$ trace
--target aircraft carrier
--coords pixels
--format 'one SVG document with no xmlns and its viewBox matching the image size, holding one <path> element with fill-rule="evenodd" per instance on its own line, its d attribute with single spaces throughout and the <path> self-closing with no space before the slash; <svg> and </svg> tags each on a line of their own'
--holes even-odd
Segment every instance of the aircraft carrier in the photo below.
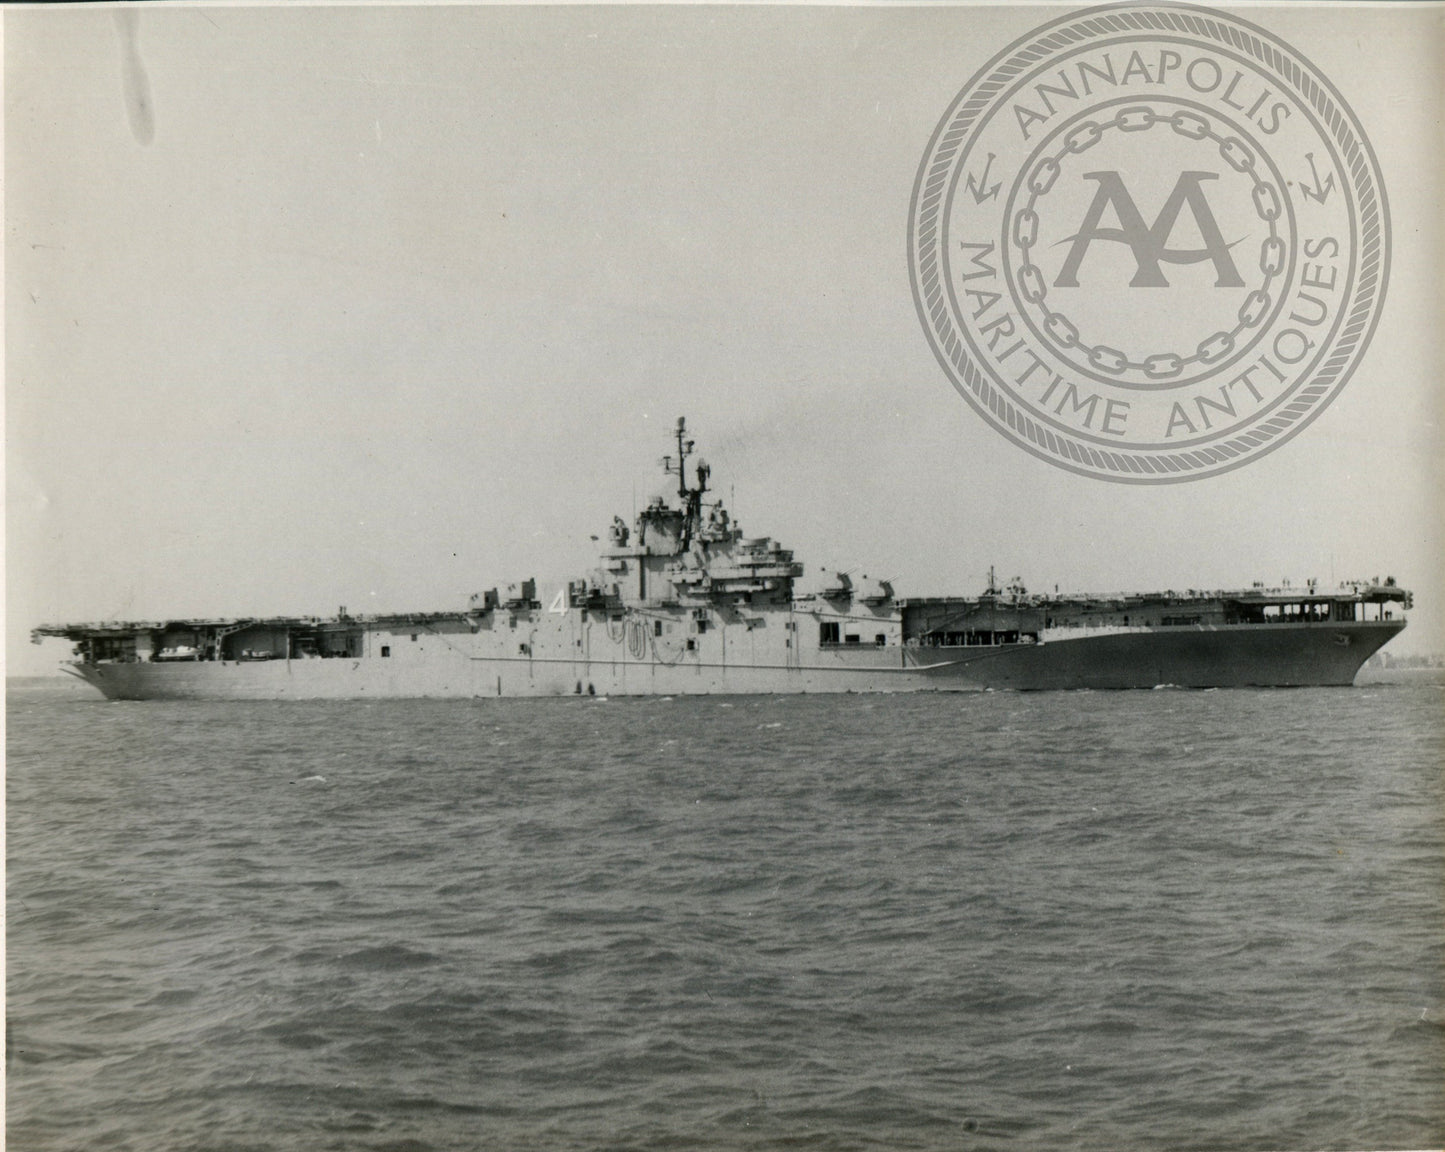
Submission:
<svg viewBox="0 0 1445 1152">
<path fill-rule="evenodd" d="M 890 582 L 833 574 L 817 592 L 796 588 L 804 567 L 775 539 L 746 535 L 708 487 L 709 474 L 679 418 L 664 472 L 677 480 L 676 497 L 658 497 L 629 524 L 615 517 L 595 572 L 539 594 L 535 579 L 476 594 L 464 610 L 363 616 L 196 619 L 44 625 L 31 638 L 65 637 L 76 645 L 66 669 L 113 699 L 487 698 L 513 696 L 727 694 L 1350 685 L 1364 662 L 1403 628 L 1412 597 L 1391 579 L 1350 582 L 1332 590 L 1305 587 L 1093 595 L 1031 595 L 1017 580 L 971 597 L 897 597 Z"/>
</svg>

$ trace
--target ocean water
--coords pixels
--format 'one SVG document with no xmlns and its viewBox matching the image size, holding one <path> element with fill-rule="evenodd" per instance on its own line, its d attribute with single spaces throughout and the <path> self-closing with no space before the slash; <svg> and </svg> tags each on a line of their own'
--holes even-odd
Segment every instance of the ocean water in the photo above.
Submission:
<svg viewBox="0 0 1445 1152">
<path fill-rule="evenodd" d="M 1436 683 L 1324 690 L 238 704 L 112 703 L 51 687 L 11 686 L 8 719 L 8 1136 L 12 1149 L 395 1149 L 1216 1149 L 1417 1148 L 1445 1144 L 1445 691 Z"/>
</svg>

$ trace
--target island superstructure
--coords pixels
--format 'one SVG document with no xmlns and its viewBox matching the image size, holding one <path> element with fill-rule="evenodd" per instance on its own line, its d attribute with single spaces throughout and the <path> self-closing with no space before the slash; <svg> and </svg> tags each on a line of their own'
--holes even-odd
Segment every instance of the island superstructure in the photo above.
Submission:
<svg viewBox="0 0 1445 1152">
<path fill-rule="evenodd" d="M 1315 587 L 1102 595 L 1032 595 L 1017 580 L 974 596 L 897 597 L 890 582 L 835 573 L 815 592 L 797 588 L 804 567 L 775 539 L 747 536 L 708 487 L 710 475 L 679 418 L 664 472 L 677 480 L 675 497 L 657 497 L 629 524 L 615 517 L 595 572 L 539 595 L 535 578 L 476 594 L 464 610 L 378 615 L 201 619 L 44 625 L 31 638 L 65 637 L 76 645 L 67 669 L 113 699 L 485 698 L 515 696 L 882 692 L 959 690 L 1350 685 L 1363 662 L 1403 628 L 1412 596 L 1391 579 L 1351 582 L 1331 591 Z"/>
</svg>

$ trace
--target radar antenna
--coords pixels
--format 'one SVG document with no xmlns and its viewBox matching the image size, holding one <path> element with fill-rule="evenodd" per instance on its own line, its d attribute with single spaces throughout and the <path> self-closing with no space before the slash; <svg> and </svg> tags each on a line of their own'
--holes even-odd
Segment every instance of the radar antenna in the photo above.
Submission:
<svg viewBox="0 0 1445 1152">
<path fill-rule="evenodd" d="M 663 461 L 664 471 L 668 474 L 676 474 L 678 478 L 678 498 L 686 499 L 689 494 L 686 481 L 686 458 L 694 452 L 694 441 L 685 439 L 686 430 L 684 417 L 678 417 L 675 432 L 677 443 L 677 460 L 674 466 L 672 456 L 664 456 Z"/>
<path fill-rule="evenodd" d="M 678 417 L 675 430 L 677 449 L 676 460 L 670 455 L 664 457 L 662 463 L 665 474 L 678 476 L 677 494 L 683 505 L 683 520 L 680 536 L 681 546 L 685 549 L 689 546 L 701 523 L 702 498 L 707 489 L 710 469 L 706 463 L 699 458 L 696 465 L 697 488 L 689 489 L 687 479 L 687 458 L 695 453 L 695 441 L 686 438 L 685 417 Z"/>
</svg>

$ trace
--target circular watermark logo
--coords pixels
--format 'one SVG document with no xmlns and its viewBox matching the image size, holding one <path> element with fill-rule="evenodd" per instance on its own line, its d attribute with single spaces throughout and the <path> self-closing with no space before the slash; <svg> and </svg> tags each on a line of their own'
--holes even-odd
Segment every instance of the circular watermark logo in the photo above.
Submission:
<svg viewBox="0 0 1445 1152">
<path fill-rule="evenodd" d="M 1328 405 L 1360 362 L 1375 326 L 1390 266 L 1388 213 L 1377 161 L 1354 115 L 1334 88 L 1308 61 L 1276 37 L 1232 15 L 1190 5 L 1131 3 L 1092 9 L 1048 23 L 999 53 L 958 95 L 934 133 L 916 179 L 910 215 L 910 267 L 917 309 L 934 352 L 957 390 L 994 427 L 1030 452 L 1071 471 L 1120 482 L 1157 483 L 1196 479 L 1238 467 L 1286 441 Z"/>
</svg>

